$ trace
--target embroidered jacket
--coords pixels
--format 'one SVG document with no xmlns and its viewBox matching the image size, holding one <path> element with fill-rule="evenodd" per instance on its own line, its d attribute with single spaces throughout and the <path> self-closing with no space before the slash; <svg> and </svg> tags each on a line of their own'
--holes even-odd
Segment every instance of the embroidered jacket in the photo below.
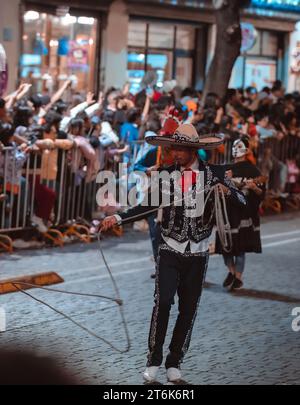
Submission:
<svg viewBox="0 0 300 405">
<path fill-rule="evenodd" d="M 171 177 L 169 186 L 170 194 L 170 203 L 163 208 L 163 212 L 161 226 L 161 232 L 163 237 L 173 239 L 179 243 L 183 243 L 189 240 L 193 242 L 198 243 L 210 236 L 214 223 L 214 194 L 212 193 L 206 202 L 204 211 L 198 216 L 191 216 L 187 214 L 188 205 L 183 196 L 182 204 L 177 205 L 173 202 L 177 195 L 175 191 L 179 186 L 176 180 Z M 204 192 L 204 197 L 205 201 L 209 193 L 216 184 L 220 183 L 229 188 L 229 190 L 226 196 L 227 201 L 231 204 L 246 204 L 245 197 L 230 181 L 225 175 L 225 166 L 205 164 L 199 159 L 199 170 L 203 175 L 197 177 L 202 179 L 205 183 L 197 188 L 195 183 L 192 187 L 194 196 L 199 192 Z M 123 224 L 131 222 L 145 218 L 153 212 L 155 205 L 147 205 L 142 203 L 137 206 L 129 209 L 125 212 L 119 214 Z M 165 191 L 162 180 L 159 187 L 160 194 L 159 203 L 163 202 L 163 195 Z M 170 173 L 176 171 L 176 165 L 163 169 Z M 150 190 L 146 200 L 149 204 L 153 199 Z"/>
</svg>

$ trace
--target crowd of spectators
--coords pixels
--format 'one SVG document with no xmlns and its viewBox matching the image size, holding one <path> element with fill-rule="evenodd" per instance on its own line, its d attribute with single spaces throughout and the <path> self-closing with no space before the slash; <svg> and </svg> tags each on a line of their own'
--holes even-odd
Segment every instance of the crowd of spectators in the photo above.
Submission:
<svg viewBox="0 0 300 405">
<path fill-rule="evenodd" d="M 67 153 L 68 170 L 72 173 L 75 186 L 79 186 L 84 181 L 87 185 L 94 182 L 99 171 L 105 168 L 115 169 L 117 161 L 126 163 L 129 167 L 146 152 L 148 148 L 138 149 L 148 132 L 160 132 L 164 118 L 172 105 L 182 112 L 185 121 L 194 124 L 200 134 L 210 132 L 219 131 L 225 134 L 226 143 L 213 152 L 200 151 L 202 159 L 222 163 L 231 161 L 231 143 L 242 135 L 248 135 L 250 145 L 249 160 L 258 165 L 263 174 L 268 177 L 268 188 L 274 195 L 281 196 L 300 192 L 299 180 L 300 154 L 300 94 L 296 92 L 292 94 L 286 94 L 281 82 L 277 80 L 271 88 L 267 87 L 257 90 L 254 86 L 243 89 L 228 89 L 225 99 L 221 99 L 217 94 L 207 93 L 204 100 L 202 92 L 191 88 L 182 89 L 175 80 L 165 82 L 162 88 L 147 85 L 146 81 L 140 92 L 134 95 L 130 93 L 128 83 L 121 89 L 111 88 L 95 97 L 90 91 L 85 96 L 73 92 L 71 102 L 67 103 L 65 95 L 70 93 L 71 82 L 66 81 L 55 94 L 32 94 L 30 84 L 22 83 L 16 91 L 0 100 L 0 211 L 12 212 L 12 218 L 17 214 L 17 210 L 24 206 L 26 183 L 29 183 L 34 193 L 34 211 L 30 219 L 37 227 L 40 232 L 46 232 L 53 214 L 57 197 L 57 184 L 62 183 L 62 168 L 63 150 Z M 8 214 L 1 223 L 2 228 L 8 227 Z M 13 195 L 19 204 L 11 203 Z M 27 167 L 27 178 L 24 177 L 24 167 Z M 86 210 L 86 219 L 91 220 L 90 215 Z"/>
</svg>

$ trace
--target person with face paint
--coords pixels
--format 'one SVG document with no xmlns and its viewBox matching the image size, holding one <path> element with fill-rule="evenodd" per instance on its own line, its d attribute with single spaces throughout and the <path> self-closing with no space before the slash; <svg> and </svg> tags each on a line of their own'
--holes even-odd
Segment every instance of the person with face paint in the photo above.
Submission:
<svg viewBox="0 0 300 405">
<path fill-rule="evenodd" d="M 245 266 L 245 261 L 246 253 L 251 252 L 262 253 L 260 231 L 259 206 L 264 197 L 265 192 L 265 188 L 264 184 L 266 180 L 261 174 L 257 167 L 247 160 L 247 156 L 249 149 L 249 141 L 247 136 L 244 136 L 234 142 L 232 149 L 232 155 L 234 159 L 234 163 L 227 166 L 232 176 L 232 180 L 235 184 L 244 194 L 247 202 L 247 206 L 234 206 L 227 204 L 228 215 L 231 228 L 232 245 L 230 251 L 225 251 L 220 242 L 218 231 L 216 234 L 216 252 L 223 255 L 225 265 L 228 269 L 228 274 L 223 283 L 223 287 L 233 290 L 242 288 L 243 284 L 242 278 Z"/>
</svg>

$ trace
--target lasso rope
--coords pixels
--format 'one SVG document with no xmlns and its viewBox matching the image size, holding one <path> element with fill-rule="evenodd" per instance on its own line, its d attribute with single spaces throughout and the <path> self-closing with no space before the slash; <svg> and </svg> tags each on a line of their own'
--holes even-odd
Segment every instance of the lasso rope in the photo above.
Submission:
<svg viewBox="0 0 300 405">
<path fill-rule="evenodd" d="M 125 349 L 119 349 L 109 341 L 94 332 L 80 323 L 74 320 L 74 318 L 68 315 L 64 312 L 57 309 L 43 300 L 36 297 L 20 288 L 18 285 L 12 282 L 15 288 L 27 296 L 47 307 L 63 317 L 71 322 L 81 329 L 86 332 L 93 337 L 105 343 L 112 349 L 121 354 L 128 352 L 130 349 L 130 341 L 126 321 L 124 317 L 123 312 L 121 309 L 122 304 L 119 304 L 120 312 L 122 317 L 122 321 L 124 325 L 124 329 L 126 333 L 126 338 L 127 344 Z M 49 291 L 63 293 L 74 295 L 89 296 L 98 297 L 103 298 L 103 296 L 99 296 L 90 294 L 82 294 L 52 289 L 46 289 Z M 34 285 L 32 286 L 39 289 L 45 289 L 45 288 Z M 18 284 L 29 285 L 31 284 L 18 282 Z M 108 298 L 117 302 L 118 301 L 111 298 Z"/>
<path fill-rule="evenodd" d="M 206 197 L 204 204 L 204 211 L 208 200 L 212 193 L 214 192 L 214 210 L 216 221 L 216 226 L 221 244 L 224 251 L 228 253 L 232 250 L 232 238 L 230 222 L 229 222 L 227 209 L 225 195 L 223 189 L 216 185 L 211 189 Z"/>
<path fill-rule="evenodd" d="M 71 322 L 81 329 L 86 332 L 93 337 L 100 340 L 106 344 L 112 349 L 117 352 L 123 354 L 130 350 L 131 345 L 128 328 L 123 309 L 123 302 L 120 297 L 119 289 L 116 282 L 111 270 L 105 258 L 100 241 L 101 231 L 98 234 L 98 241 L 100 253 L 113 285 L 116 294 L 116 298 L 102 295 L 75 292 L 67 291 L 45 287 L 35 285 L 35 284 L 28 283 L 16 280 L 15 283 L 13 280 L 11 283 L 16 289 L 37 302 L 47 307 Z M 19 285 L 22 285 L 48 291 L 57 293 L 89 297 L 99 298 L 108 300 L 113 301 L 118 304 L 120 314 L 122 323 L 124 329 L 126 340 L 126 345 L 124 349 L 121 349 L 117 347 L 108 340 L 97 334 L 90 329 L 78 322 L 72 317 L 61 311 L 49 304 L 45 301 L 41 299 L 36 297 L 28 292 L 20 288 Z"/>
</svg>

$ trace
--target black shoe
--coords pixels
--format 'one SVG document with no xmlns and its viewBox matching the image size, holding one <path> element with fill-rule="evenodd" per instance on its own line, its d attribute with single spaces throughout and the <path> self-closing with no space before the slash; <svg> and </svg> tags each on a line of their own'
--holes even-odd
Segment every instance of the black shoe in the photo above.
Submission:
<svg viewBox="0 0 300 405">
<path fill-rule="evenodd" d="M 231 286 L 235 279 L 234 273 L 233 275 L 231 272 L 229 272 L 226 278 L 223 283 L 223 287 L 225 288 Z"/>
<path fill-rule="evenodd" d="M 234 281 L 231 287 L 232 290 L 237 290 L 242 288 L 243 286 L 243 282 L 240 280 L 236 278 L 234 278 Z"/>
</svg>

